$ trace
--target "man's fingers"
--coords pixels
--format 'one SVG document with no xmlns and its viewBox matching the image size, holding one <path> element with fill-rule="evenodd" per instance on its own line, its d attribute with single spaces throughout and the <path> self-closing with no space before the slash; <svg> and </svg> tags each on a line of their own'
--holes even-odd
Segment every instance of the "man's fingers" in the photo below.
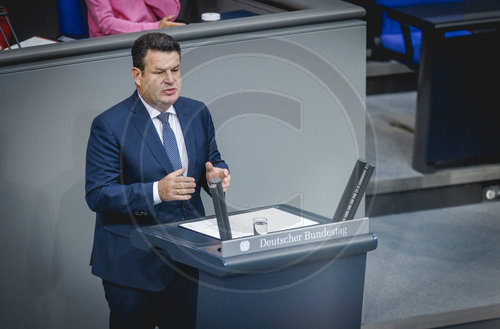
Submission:
<svg viewBox="0 0 500 329">
<path fill-rule="evenodd" d="M 193 188 L 186 188 L 182 189 L 176 189 L 176 193 L 179 195 L 193 194 L 195 191 L 195 189 Z"/>
<path fill-rule="evenodd" d="M 182 195 L 177 195 L 173 196 L 171 200 L 174 201 L 180 201 L 187 200 L 191 199 L 191 195 L 189 194 L 186 194 Z"/>
<path fill-rule="evenodd" d="M 192 195 L 195 191 L 195 189 L 193 188 L 174 188 L 176 189 L 172 189 L 172 199 L 175 200 L 186 200 L 191 198 L 191 193 Z"/>
<path fill-rule="evenodd" d="M 183 168 L 181 168 L 170 173 L 168 176 L 182 176 L 186 169 L 184 166 Z"/>
<path fill-rule="evenodd" d="M 230 185 L 231 177 L 228 173 L 227 176 L 226 176 L 222 179 L 223 185 L 223 190 L 225 193 L 228 189 Z"/>
<path fill-rule="evenodd" d="M 186 177 L 182 175 L 185 172 L 186 168 L 182 168 L 172 172 L 172 173 L 166 176 L 168 183 L 169 188 L 177 189 L 186 188 L 192 188 L 196 187 L 195 180 L 193 177 Z"/>
<path fill-rule="evenodd" d="M 197 186 L 196 185 L 194 182 L 194 178 L 193 181 L 176 182 L 175 187 L 177 189 L 193 189 Z"/>
<path fill-rule="evenodd" d="M 166 16 L 165 19 L 168 21 L 172 20 L 175 16 L 173 15 L 168 15 L 170 16 Z"/>
<path fill-rule="evenodd" d="M 195 188 L 176 188 L 172 187 L 169 191 L 169 199 L 170 201 L 177 200 L 187 200 L 191 198 L 191 194 L 195 193 Z"/>
<path fill-rule="evenodd" d="M 211 162 L 206 162 L 205 167 L 206 167 L 206 171 L 209 172 L 213 170 L 214 168 Z"/>
<path fill-rule="evenodd" d="M 161 179 L 158 186 L 160 197 L 163 201 L 178 201 L 187 200 L 191 199 L 191 194 L 195 193 L 196 185 L 194 177 L 186 177 L 182 175 L 186 170 L 186 168 L 182 168 L 172 172 L 166 176 Z"/>
<path fill-rule="evenodd" d="M 177 176 L 178 177 L 174 177 L 174 183 L 190 183 L 195 182 L 194 178 L 193 177 Z"/>
</svg>

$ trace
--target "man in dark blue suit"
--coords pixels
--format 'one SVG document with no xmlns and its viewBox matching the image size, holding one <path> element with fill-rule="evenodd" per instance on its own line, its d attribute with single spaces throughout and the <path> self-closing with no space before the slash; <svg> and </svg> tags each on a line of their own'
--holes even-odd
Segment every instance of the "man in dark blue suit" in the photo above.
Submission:
<svg viewBox="0 0 500 329">
<path fill-rule="evenodd" d="M 87 149 L 86 176 L 86 199 L 89 206 L 97 214 L 92 255 L 92 273 L 102 278 L 106 297 L 110 310 L 110 328 L 180 328 L 194 327 L 196 315 L 197 272 L 193 270 L 174 263 L 152 251 L 146 252 L 133 247 L 129 240 L 130 231 L 136 227 L 172 222 L 205 216 L 200 194 L 200 188 L 207 189 L 207 184 L 213 177 L 221 177 L 225 191 L 229 186 L 231 177 L 216 145 L 214 128 L 209 111 L 203 103 L 180 96 L 182 84 L 180 69 L 180 47 L 176 40 L 164 33 L 149 33 L 137 38 L 132 48 L 133 65 L 132 74 L 137 90 L 128 98 L 99 115 L 93 121 Z"/>
</svg>

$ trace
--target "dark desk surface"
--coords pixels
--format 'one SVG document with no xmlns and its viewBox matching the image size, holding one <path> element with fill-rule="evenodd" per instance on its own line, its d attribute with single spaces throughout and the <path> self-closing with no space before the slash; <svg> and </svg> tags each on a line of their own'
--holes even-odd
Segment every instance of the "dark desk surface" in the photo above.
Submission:
<svg viewBox="0 0 500 329">
<path fill-rule="evenodd" d="M 500 22 L 500 1 L 492 0 L 470 0 L 466 1 L 404 7 L 392 8 L 386 8 L 390 17 L 402 22 L 423 29 L 447 29 L 451 30 L 461 28 L 477 25 L 481 25 Z"/>
</svg>

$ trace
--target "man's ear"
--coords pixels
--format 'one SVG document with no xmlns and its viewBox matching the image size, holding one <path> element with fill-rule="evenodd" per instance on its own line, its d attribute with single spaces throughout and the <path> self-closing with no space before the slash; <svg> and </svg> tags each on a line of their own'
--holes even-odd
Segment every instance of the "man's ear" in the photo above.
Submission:
<svg viewBox="0 0 500 329">
<path fill-rule="evenodd" d="M 141 87 L 140 86 L 141 79 L 140 78 L 142 74 L 142 72 L 139 68 L 133 67 L 132 68 L 131 73 L 137 87 Z"/>
</svg>

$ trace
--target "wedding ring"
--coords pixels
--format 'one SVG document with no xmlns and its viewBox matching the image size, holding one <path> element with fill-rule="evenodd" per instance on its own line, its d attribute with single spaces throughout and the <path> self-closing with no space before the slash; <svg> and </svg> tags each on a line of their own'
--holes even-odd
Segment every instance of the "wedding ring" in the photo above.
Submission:
<svg viewBox="0 0 500 329">
<path fill-rule="evenodd" d="M 177 190 L 177 194 L 180 194 L 180 192 L 178 188 Z"/>
</svg>

